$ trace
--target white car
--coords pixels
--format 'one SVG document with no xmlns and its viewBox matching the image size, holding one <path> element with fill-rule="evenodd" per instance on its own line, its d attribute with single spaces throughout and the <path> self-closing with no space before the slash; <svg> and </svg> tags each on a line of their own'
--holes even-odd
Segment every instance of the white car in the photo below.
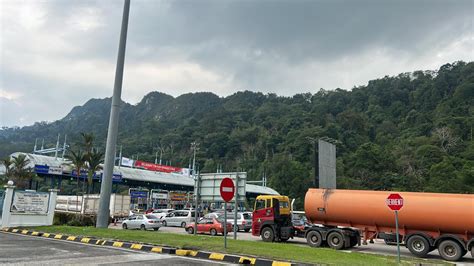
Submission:
<svg viewBox="0 0 474 266">
<path fill-rule="evenodd" d="M 173 211 L 169 213 L 164 217 L 161 220 L 163 226 L 179 226 L 184 228 L 186 225 L 191 223 L 195 221 L 195 218 L 194 211 L 188 210 L 176 210 L 178 211 Z"/>
<path fill-rule="evenodd" d="M 158 219 L 162 219 L 164 217 L 169 213 L 175 210 L 173 209 L 155 209 L 157 210 L 152 210 L 154 211 L 150 214 L 152 214 L 158 218 Z"/>
<path fill-rule="evenodd" d="M 248 212 L 238 212 L 237 215 L 237 226 L 238 224 L 237 231 L 243 230 L 242 231 L 248 232 L 251 230 L 252 226 L 252 214 Z M 218 218 L 223 219 L 224 217 L 224 213 L 222 212 L 213 212 L 215 213 L 210 213 L 205 215 L 204 218 Z M 233 225 L 234 227 L 234 213 L 232 212 L 227 212 L 227 222 Z"/>
<path fill-rule="evenodd" d="M 125 229 L 139 229 L 143 230 L 152 229 L 156 231 L 162 226 L 160 221 L 156 216 L 149 214 L 143 215 L 145 214 L 140 214 L 136 215 L 133 215 L 126 219 L 122 222 L 122 228 Z"/>
</svg>

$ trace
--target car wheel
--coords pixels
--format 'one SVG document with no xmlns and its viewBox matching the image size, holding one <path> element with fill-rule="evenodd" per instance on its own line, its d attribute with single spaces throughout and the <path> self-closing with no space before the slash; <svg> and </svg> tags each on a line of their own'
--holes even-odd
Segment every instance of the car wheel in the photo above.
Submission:
<svg viewBox="0 0 474 266">
<path fill-rule="evenodd" d="M 322 237 L 320 233 L 316 231 L 312 231 L 308 233 L 306 237 L 308 245 L 312 247 L 320 247 L 322 244 Z"/>
<path fill-rule="evenodd" d="M 213 228 L 210 230 L 210 234 L 213 236 L 216 236 L 217 234 L 217 230 Z"/>
<path fill-rule="evenodd" d="M 155 231 L 158 231 L 159 229 L 159 227 L 157 227 L 152 229 Z"/>
<path fill-rule="evenodd" d="M 265 227 L 261 232 L 261 236 L 263 241 L 266 242 L 273 242 L 274 240 L 274 233 L 272 228 L 270 227 Z"/>
<path fill-rule="evenodd" d="M 250 229 L 246 229 L 243 231 L 247 232 L 250 232 Z"/>
<path fill-rule="evenodd" d="M 189 234 L 193 234 L 194 233 L 194 229 L 191 227 L 190 227 L 186 230 Z"/>
<path fill-rule="evenodd" d="M 444 239 L 438 247 L 438 249 L 439 253 L 442 258 L 449 261 L 458 261 L 463 255 L 464 251 L 462 247 L 456 241 L 450 240 L 445 240 Z"/>
<path fill-rule="evenodd" d="M 418 257 L 426 257 L 426 256 L 430 251 L 430 246 L 428 240 L 424 237 L 420 235 L 416 235 L 412 236 L 407 240 L 406 245 L 410 252 L 414 255 Z"/>
<path fill-rule="evenodd" d="M 122 228 L 126 230 L 127 229 L 128 229 L 127 225 L 128 224 L 124 223 L 122 224 Z"/>
<path fill-rule="evenodd" d="M 166 221 L 162 221 L 162 225 L 165 226 L 167 226 L 167 222 Z"/>
<path fill-rule="evenodd" d="M 146 230 L 146 227 L 143 223 L 140 227 L 141 230 Z"/>
<path fill-rule="evenodd" d="M 182 228 L 186 227 L 186 222 L 182 222 L 181 225 Z"/>
<path fill-rule="evenodd" d="M 239 231 L 239 227 L 235 225 L 234 224 L 232 228 L 233 230 L 231 231 L 235 231 L 238 232 Z"/>
<path fill-rule="evenodd" d="M 344 246 L 344 238 L 341 233 L 335 231 L 330 233 L 329 234 L 327 238 L 327 242 L 330 248 L 332 248 L 338 250 L 342 249 Z"/>
</svg>

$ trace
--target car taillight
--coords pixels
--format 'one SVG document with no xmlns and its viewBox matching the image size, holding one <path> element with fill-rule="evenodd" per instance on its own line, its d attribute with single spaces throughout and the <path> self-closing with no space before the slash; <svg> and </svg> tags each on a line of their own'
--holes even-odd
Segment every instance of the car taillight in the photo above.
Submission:
<svg viewBox="0 0 474 266">
<path fill-rule="evenodd" d="M 245 225 L 246 223 L 246 221 L 244 219 L 242 222 L 242 225 Z"/>
</svg>

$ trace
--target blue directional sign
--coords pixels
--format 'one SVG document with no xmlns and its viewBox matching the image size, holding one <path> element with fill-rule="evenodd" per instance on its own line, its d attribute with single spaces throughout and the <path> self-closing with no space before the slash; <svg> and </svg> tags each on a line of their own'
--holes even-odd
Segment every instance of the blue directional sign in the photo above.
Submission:
<svg viewBox="0 0 474 266">
<path fill-rule="evenodd" d="M 130 197 L 133 198 L 147 198 L 148 196 L 148 192 L 146 191 L 131 191 L 130 193 Z"/>
</svg>

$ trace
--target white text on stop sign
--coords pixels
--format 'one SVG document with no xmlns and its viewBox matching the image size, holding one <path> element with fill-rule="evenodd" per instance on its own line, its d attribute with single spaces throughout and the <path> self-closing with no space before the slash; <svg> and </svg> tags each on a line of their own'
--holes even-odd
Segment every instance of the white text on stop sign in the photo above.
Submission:
<svg viewBox="0 0 474 266">
<path fill-rule="evenodd" d="M 233 188 L 231 187 L 222 187 L 222 191 L 225 192 L 233 192 Z"/>
<path fill-rule="evenodd" d="M 387 199 L 386 201 L 387 205 L 403 205 L 403 199 Z"/>
</svg>

